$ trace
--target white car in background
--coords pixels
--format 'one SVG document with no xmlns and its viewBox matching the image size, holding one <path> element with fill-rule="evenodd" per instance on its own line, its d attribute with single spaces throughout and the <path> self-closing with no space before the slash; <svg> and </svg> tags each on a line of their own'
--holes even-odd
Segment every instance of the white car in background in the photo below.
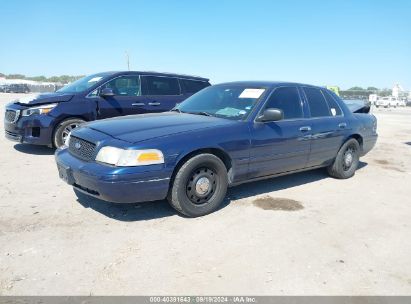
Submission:
<svg viewBox="0 0 411 304">
<path fill-rule="evenodd" d="M 387 108 L 392 107 L 398 107 L 400 104 L 400 102 L 396 97 L 390 96 L 386 97 L 378 98 L 375 104 L 377 108 L 379 107 L 383 107 Z"/>
<path fill-rule="evenodd" d="M 406 101 L 404 100 L 399 100 L 398 103 L 399 106 L 402 107 L 406 107 Z"/>
</svg>

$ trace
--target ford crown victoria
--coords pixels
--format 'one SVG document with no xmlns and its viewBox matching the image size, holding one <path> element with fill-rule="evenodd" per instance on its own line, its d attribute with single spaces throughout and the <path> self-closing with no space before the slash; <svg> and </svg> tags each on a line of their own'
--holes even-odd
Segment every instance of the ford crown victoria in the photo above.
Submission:
<svg viewBox="0 0 411 304">
<path fill-rule="evenodd" d="M 55 155 L 60 177 L 80 192 L 111 202 L 126 203 L 167 199 L 178 212 L 191 217 L 201 216 L 217 210 L 224 199 L 228 187 L 243 183 L 311 169 L 325 167 L 331 176 L 342 179 L 349 178 L 355 174 L 360 158 L 372 149 L 377 139 L 377 122 L 375 116 L 364 113 L 352 113 L 340 98 L 327 89 L 303 84 L 276 82 L 237 82 L 211 86 L 193 95 L 169 112 L 109 119 L 84 124 L 72 131 L 64 147 L 56 151 Z"/>
</svg>

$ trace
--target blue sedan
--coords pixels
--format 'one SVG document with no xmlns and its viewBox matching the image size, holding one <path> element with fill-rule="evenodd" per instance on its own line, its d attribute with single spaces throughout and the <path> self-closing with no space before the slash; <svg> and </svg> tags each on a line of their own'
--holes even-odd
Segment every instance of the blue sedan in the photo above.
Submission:
<svg viewBox="0 0 411 304">
<path fill-rule="evenodd" d="M 64 146 L 56 151 L 56 160 L 60 177 L 79 191 L 106 201 L 121 203 L 141 202 L 167 199 L 178 212 L 191 217 L 201 216 L 217 210 L 224 199 L 228 187 L 247 182 L 323 167 L 335 178 L 346 179 L 354 175 L 359 163 L 359 159 L 373 148 L 377 139 L 377 122 L 375 116 L 365 113 L 352 113 L 342 100 L 329 90 L 309 85 L 280 82 L 235 82 L 208 87 L 193 95 L 169 112 L 108 119 L 84 124 L 72 131 Z"/>
</svg>

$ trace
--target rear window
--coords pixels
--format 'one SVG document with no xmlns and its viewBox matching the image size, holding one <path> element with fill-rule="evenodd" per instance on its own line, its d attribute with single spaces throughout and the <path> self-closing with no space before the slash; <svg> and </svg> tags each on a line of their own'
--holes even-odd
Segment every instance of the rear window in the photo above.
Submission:
<svg viewBox="0 0 411 304">
<path fill-rule="evenodd" d="M 322 117 L 331 116 L 331 114 L 327 103 L 322 93 L 319 89 L 305 87 L 304 90 L 309 105 L 311 116 L 312 117 Z"/>
<path fill-rule="evenodd" d="M 164 77 L 150 76 L 144 76 L 146 82 L 148 93 L 147 91 L 148 95 L 180 95 L 180 89 L 179 84 L 177 78 Z"/>
<path fill-rule="evenodd" d="M 332 115 L 334 116 L 338 116 L 342 115 L 342 112 L 340 107 L 336 101 L 329 92 L 328 92 L 324 90 L 322 91 L 325 97 Z"/>
<path fill-rule="evenodd" d="M 209 86 L 209 83 L 204 81 L 191 80 L 185 79 L 180 79 L 180 83 L 181 83 L 183 88 L 184 88 L 185 93 L 195 93 L 203 89 L 204 88 Z"/>
</svg>

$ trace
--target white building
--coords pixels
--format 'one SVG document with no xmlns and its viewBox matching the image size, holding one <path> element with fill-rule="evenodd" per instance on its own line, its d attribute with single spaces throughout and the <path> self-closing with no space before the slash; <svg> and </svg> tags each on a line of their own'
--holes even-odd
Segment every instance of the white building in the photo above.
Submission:
<svg viewBox="0 0 411 304">
<path fill-rule="evenodd" d="M 400 86 L 402 85 L 396 84 L 395 84 L 392 89 L 392 96 L 396 98 L 399 98 L 400 92 L 404 91 L 402 87 Z"/>
</svg>

